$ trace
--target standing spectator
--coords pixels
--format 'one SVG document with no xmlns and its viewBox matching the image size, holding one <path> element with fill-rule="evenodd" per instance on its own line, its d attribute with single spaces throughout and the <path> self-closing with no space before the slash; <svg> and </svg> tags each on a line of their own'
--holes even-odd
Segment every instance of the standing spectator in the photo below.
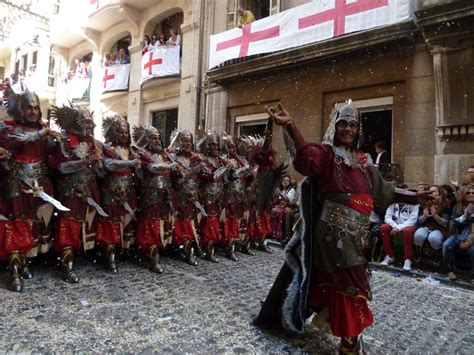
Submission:
<svg viewBox="0 0 474 355">
<path fill-rule="evenodd" d="M 127 51 L 123 48 L 120 48 L 119 52 L 121 61 L 121 64 L 128 64 L 130 63 L 130 59 L 126 52 Z"/>
<path fill-rule="evenodd" d="M 143 37 L 142 48 L 142 55 L 143 55 L 150 50 L 151 42 L 151 40 L 149 36 L 148 35 L 144 35 Z"/>
<path fill-rule="evenodd" d="M 111 65 L 117 64 L 116 63 L 117 57 L 116 53 L 111 53 L 110 55 L 110 59 Z"/>
<path fill-rule="evenodd" d="M 474 185 L 474 165 L 472 165 L 468 168 L 467 173 L 467 178 L 468 182 L 470 185 Z"/>
<path fill-rule="evenodd" d="M 454 220 L 455 227 L 453 232 L 449 238 L 443 243 L 443 259 L 448 272 L 448 278 L 452 280 L 456 279 L 454 253 L 458 247 L 461 251 L 468 251 L 471 267 L 471 274 L 474 274 L 474 232 L 473 228 L 474 218 L 474 184 L 469 187 L 462 187 L 458 193 L 458 201 L 456 207 L 456 217 Z"/>
<path fill-rule="evenodd" d="M 158 46 L 165 46 L 167 45 L 166 38 L 164 34 L 165 33 L 161 33 L 159 37 L 158 44 Z"/>
<path fill-rule="evenodd" d="M 123 59 L 122 55 L 119 50 L 117 50 L 115 55 L 115 59 L 114 63 L 117 64 L 122 64 Z"/>
<path fill-rule="evenodd" d="M 92 69 L 89 64 L 89 61 L 85 61 L 83 64 L 83 78 L 88 78 L 86 79 L 92 78 Z"/>
<path fill-rule="evenodd" d="M 159 44 L 158 35 L 155 33 L 153 33 L 151 39 L 151 45 L 152 47 L 156 47 L 160 45 Z"/>
<path fill-rule="evenodd" d="M 388 152 L 387 151 L 387 146 L 385 142 L 383 141 L 377 141 L 375 144 L 375 151 L 377 155 L 376 157 L 374 166 L 376 166 L 380 172 L 386 171 L 385 170 L 388 164 L 390 164 L 391 160 Z"/>
<path fill-rule="evenodd" d="M 253 13 L 249 10 L 246 10 L 244 6 L 243 5 L 239 5 L 238 11 L 239 17 L 240 15 L 239 20 L 237 24 L 237 27 L 242 28 L 242 26 L 250 23 L 255 21 L 255 17 Z"/>
<path fill-rule="evenodd" d="M 415 232 L 414 237 L 414 243 L 417 249 L 418 254 L 420 251 L 426 239 L 434 250 L 438 250 L 442 248 L 443 241 L 448 234 L 448 225 L 450 218 L 451 212 L 446 204 L 443 192 L 439 186 L 432 186 L 430 190 L 434 199 L 433 203 L 429 206 L 423 208 L 423 213 L 418 217 L 417 224 L 418 228 Z"/>
<path fill-rule="evenodd" d="M 386 255 L 381 265 L 388 265 L 394 262 L 394 255 L 391 238 L 401 235 L 404 240 L 404 256 L 405 260 L 403 269 L 408 271 L 412 269 L 413 251 L 413 235 L 416 229 L 415 225 L 418 217 L 419 205 L 414 205 L 399 203 L 393 203 L 388 208 L 385 215 L 385 223 L 381 225 L 380 229 L 384 250 Z"/>
<path fill-rule="evenodd" d="M 166 43 L 168 45 L 180 45 L 181 43 L 181 36 L 173 29 L 171 29 L 170 33 L 172 34 Z"/>
<path fill-rule="evenodd" d="M 105 67 L 113 65 L 114 63 L 111 59 L 111 54 L 107 52 L 108 53 L 105 53 L 104 57 L 103 66 L 105 66 Z"/>
</svg>

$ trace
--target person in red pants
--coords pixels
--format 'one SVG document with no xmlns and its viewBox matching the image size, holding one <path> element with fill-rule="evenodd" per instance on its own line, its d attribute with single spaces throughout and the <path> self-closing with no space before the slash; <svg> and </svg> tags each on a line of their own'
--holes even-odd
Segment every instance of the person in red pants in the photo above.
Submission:
<svg viewBox="0 0 474 355">
<path fill-rule="evenodd" d="M 408 271 L 412 269 L 413 251 L 413 235 L 416 229 L 415 225 L 418 217 L 419 205 L 414 205 L 399 203 L 393 203 L 388 208 L 385 215 L 385 223 L 381 225 L 380 232 L 386 256 L 382 262 L 382 265 L 389 265 L 395 261 L 391 238 L 399 235 L 404 237 L 404 256 L 405 260 L 403 269 Z"/>
</svg>

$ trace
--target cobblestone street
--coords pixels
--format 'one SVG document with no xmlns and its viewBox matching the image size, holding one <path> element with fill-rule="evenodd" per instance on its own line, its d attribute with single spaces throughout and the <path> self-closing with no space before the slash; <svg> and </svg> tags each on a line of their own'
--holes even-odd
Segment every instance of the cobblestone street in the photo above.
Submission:
<svg viewBox="0 0 474 355">
<path fill-rule="evenodd" d="M 0 273 L 2 306 L 0 310 L 0 352 L 7 352 L 188 352 L 210 353 L 223 352 L 336 352 L 338 340 L 309 327 L 305 338 L 292 339 L 262 332 L 250 324 L 279 269 L 283 257 L 281 249 L 275 249 L 275 253 L 270 255 L 259 252 L 255 257 L 239 254 L 241 261 L 236 263 L 221 257 L 218 266 L 201 260 L 199 267 L 191 267 L 172 257 L 164 257 L 165 273 L 158 276 L 147 271 L 144 264 L 120 262 L 118 275 L 106 274 L 101 265 L 82 260 L 77 268 L 82 281 L 74 286 L 64 283 L 50 266 L 34 265 L 35 279 L 25 282 L 25 293 L 15 294 L 5 290 L 7 271 Z M 375 315 L 375 324 L 364 333 L 367 352 L 372 353 L 471 353 L 474 346 L 474 332 L 472 326 L 474 299 L 472 291 L 419 281 L 410 277 L 396 277 L 392 272 L 374 271 L 372 281 L 374 300 L 371 305 Z"/>
</svg>

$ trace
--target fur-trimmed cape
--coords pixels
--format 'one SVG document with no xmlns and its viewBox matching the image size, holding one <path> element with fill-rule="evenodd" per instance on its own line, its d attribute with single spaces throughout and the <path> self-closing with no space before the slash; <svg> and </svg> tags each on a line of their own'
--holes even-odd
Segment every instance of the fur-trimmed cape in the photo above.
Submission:
<svg viewBox="0 0 474 355">
<path fill-rule="evenodd" d="M 285 261 L 258 315 L 254 320 L 254 324 L 263 328 L 271 328 L 285 330 L 292 334 L 299 335 L 303 334 L 305 321 L 308 316 L 307 300 L 310 284 L 312 265 L 312 231 L 319 216 L 321 208 L 321 201 L 318 191 L 316 178 L 307 176 L 303 181 L 300 188 L 300 199 L 299 203 L 301 218 L 294 234 L 285 249 Z"/>
</svg>

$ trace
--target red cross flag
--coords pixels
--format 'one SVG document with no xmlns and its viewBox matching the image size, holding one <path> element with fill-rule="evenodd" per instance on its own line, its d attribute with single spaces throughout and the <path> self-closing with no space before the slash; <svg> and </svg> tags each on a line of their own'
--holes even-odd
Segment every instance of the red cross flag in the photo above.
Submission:
<svg viewBox="0 0 474 355">
<path fill-rule="evenodd" d="M 258 54 L 268 53 L 296 47 L 324 40 L 354 32 L 392 24 L 410 19 L 414 10 L 410 0 L 315 0 L 302 5 L 263 19 L 244 25 L 242 29 L 237 28 L 210 36 L 210 44 L 209 67 L 211 69 L 228 60 Z"/>
<path fill-rule="evenodd" d="M 103 72 L 102 79 L 102 92 L 128 90 L 128 86 L 130 70 L 130 64 L 116 64 L 114 65 L 105 67 Z"/>
<path fill-rule="evenodd" d="M 157 47 L 145 53 L 142 57 L 142 72 L 140 84 L 154 77 L 163 77 L 176 75 L 180 75 L 180 46 L 160 46 L 162 47 Z"/>
</svg>

